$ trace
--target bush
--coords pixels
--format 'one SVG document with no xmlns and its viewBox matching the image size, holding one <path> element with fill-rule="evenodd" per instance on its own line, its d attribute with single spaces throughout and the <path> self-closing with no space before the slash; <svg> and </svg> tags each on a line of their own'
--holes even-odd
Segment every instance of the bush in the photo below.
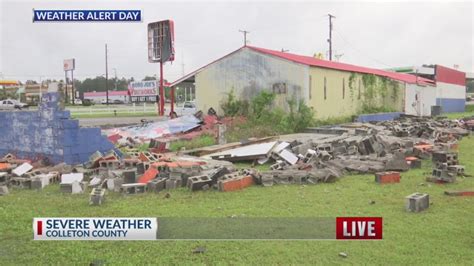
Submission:
<svg viewBox="0 0 474 266">
<path fill-rule="evenodd" d="M 230 127 L 226 134 L 227 140 L 231 142 L 238 141 L 252 137 L 262 137 L 282 134 L 287 133 L 292 133 L 301 132 L 308 127 L 312 126 L 315 123 L 313 110 L 302 101 L 296 107 L 296 101 L 292 100 L 288 101 L 289 107 L 289 112 L 277 107 L 273 107 L 273 103 L 276 95 L 266 91 L 262 91 L 251 100 L 249 114 L 247 121 Z M 242 113 L 240 111 L 235 110 L 235 113 Z"/>
<path fill-rule="evenodd" d="M 234 92 L 233 88 L 228 94 L 227 96 L 227 100 L 225 102 L 221 103 L 221 107 L 224 112 L 224 115 L 228 117 L 232 117 L 236 116 L 247 115 L 248 113 L 249 105 L 247 101 L 241 100 L 237 100 L 234 93 Z"/>
</svg>

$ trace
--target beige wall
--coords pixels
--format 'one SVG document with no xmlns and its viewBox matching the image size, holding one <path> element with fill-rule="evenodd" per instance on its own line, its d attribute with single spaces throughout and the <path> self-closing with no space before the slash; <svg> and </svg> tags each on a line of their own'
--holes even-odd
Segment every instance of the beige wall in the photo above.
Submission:
<svg viewBox="0 0 474 266">
<path fill-rule="evenodd" d="M 237 98 L 249 100 L 263 90 L 274 91 L 278 91 L 276 99 L 276 105 L 287 109 L 287 100 L 294 98 L 297 100 L 304 99 L 307 103 L 308 97 L 309 67 L 272 56 L 259 53 L 248 48 L 245 48 L 208 66 L 196 74 L 196 103 L 198 108 L 205 112 L 211 107 L 221 114 L 221 102 L 227 99 L 228 93 L 233 89 L 234 93 Z"/>
<path fill-rule="evenodd" d="M 384 84 L 381 77 L 375 76 L 375 81 L 371 87 L 373 89 L 366 89 L 362 77 L 363 74 L 355 74 L 352 89 L 349 85 L 352 72 L 347 72 L 323 68 L 311 67 L 310 72 L 310 84 L 311 96 L 309 100 L 309 105 L 315 110 L 317 118 L 321 119 L 333 117 L 341 117 L 353 115 L 361 112 L 364 103 L 373 106 L 385 106 L 391 109 L 399 111 L 403 111 L 404 101 L 404 83 L 395 82 L 390 80 L 385 83 L 386 90 L 381 89 Z M 326 78 L 326 100 L 324 97 L 324 84 Z M 343 97 L 343 86 L 345 86 L 345 91 Z M 373 96 L 370 98 L 371 91 Z"/>
</svg>

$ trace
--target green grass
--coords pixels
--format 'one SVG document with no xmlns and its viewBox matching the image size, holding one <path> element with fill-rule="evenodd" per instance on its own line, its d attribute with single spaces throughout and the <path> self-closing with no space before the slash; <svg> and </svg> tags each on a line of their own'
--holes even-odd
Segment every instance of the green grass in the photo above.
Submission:
<svg viewBox="0 0 474 266">
<path fill-rule="evenodd" d="M 445 116 L 451 119 L 458 119 L 466 117 L 470 117 L 474 116 L 474 105 L 466 105 L 465 112 L 459 113 L 451 113 L 443 114 L 443 116 Z"/>
<path fill-rule="evenodd" d="M 170 150 L 173 151 L 178 151 L 184 148 L 187 150 L 189 150 L 204 147 L 214 145 L 216 144 L 216 141 L 214 137 L 210 135 L 206 134 L 205 134 L 190 140 L 181 140 L 175 141 L 170 143 Z"/>
<path fill-rule="evenodd" d="M 431 169 L 429 163 L 424 162 L 424 169 L 403 173 L 401 183 L 390 185 L 376 185 L 373 175 L 354 175 L 345 177 L 335 183 L 315 185 L 281 185 L 270 187 L 253 186 L 242 191 L 224 193 L 213 191 L 191 193 L 183 189 L 173 190 L 169 199 L 164 198 L 164 193 L 123 196 L 116 193 L 108 193 L 106 203 L 101 206 L 88 206 L 88 195 L 61 195 L 58 185 L 51 185 L 41 192 L 13 189 L 9 195 L 0 197 L 0 256 L 2 265 L 60 264 L 64 265 L 79 264 L 84 265 L 94 261 L 102 261 L 109 265 L 120 264 L 138 265 L 150 264 L 342 264 L 419 265 L 447 265 L 457 264 L 472 265 L 474 261 L 474 197 L 449 197 L 442 194 L 447 189 L 474 189 L 474 177 L 460 178 L 457 183 L 446 185 L 431 184 L 424 181 L 425 173 Z M 384 239 L 380 241 L 165 241 L 161 242 L 137 241 L 110 242 L 104 241 L 51 241 L 33 242 L 32 217 L 227 217 L 232 215 L 251 217 L 325 217 L 348 216 L 382 216 L 384 220 Z M 420 213 L 408 213 L 404 210 L 405 196 L 414 192 L 429 193 L 432 204 L 428 210 Z M 463 139 L 460 146 L 460 159 L 469 173 L 474 173 L 474 137 Z M 202 254 L 193 254 L 191 250 L 201 245 L 208 250 Z M 348 258 L 338 257 L 339 252 L 347 252 Z"/>
</svg>

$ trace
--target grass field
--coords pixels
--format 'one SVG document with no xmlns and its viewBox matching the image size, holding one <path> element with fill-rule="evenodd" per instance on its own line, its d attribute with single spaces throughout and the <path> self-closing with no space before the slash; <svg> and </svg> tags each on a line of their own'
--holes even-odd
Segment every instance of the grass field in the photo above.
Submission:
<svg viewBox="0 0 474 266">
<path fill-rule="evenodd" d="M 224 193 L 211 191 L 191 193 L 183 189 L 171 191 L 171 198 L 164 198 L 164 194 L 146 194 L 130 196 L 109 193 L 105 204 L 97 207 L 88 205 L 88 195 L 60 195 L 58 185 L 52 185 L 40 192 L 28 190 L 12 190 L 9 195 L 0 197 L 0 265 L 60 264 L 64 265 L 79 264 L 84 265 L 93 262 L 101 262 L 109 265 L 118 264 L 140 265 L 147 264 L 336 264 L 347 263 L 351 264 L 416 265 L 448 265 L 455 264 L 474 265 L 474 197 L 449 197 L 442 194 L 447 189 L 474 189 L 474 177 L 459 178 L 457 183 L 446 185 L 431 184 L 423 180 L 430 168 L 430 163 L 425 161 L 423 169 L 402 173 L 402 183 L 391 185 L 376 185 L 373 175 L 355 175 L 345 177 L 335 183 L 309 186 L 291 185 L 281 185 L 268 188 L 256 186 L 241 191 Z M 348 216 L 382 216 L 384 220 L 384 239 L 380 241 L 178 241 L 147 242 L 143 241 L 116 242 L 96 241 L 53 241 L 33 242 L 32 217 L 223 217 L 232 215 L 250 217 L 325 217 Z M 429 193 L 432 205 L 427 211 L 420 213 L 408 213 L 404 210 L 405 196 L 414 192 Z M 466 167 L 468 173 L 474 173 L 474 137 L 464 138 L 460 144 L 460 160 Z M 201 245 L 207 249 L 204 254 L 194 254 L 191 250 Z M 347 252 L 348 258 L 338 257 L 339 252 Z"/>
</svg>

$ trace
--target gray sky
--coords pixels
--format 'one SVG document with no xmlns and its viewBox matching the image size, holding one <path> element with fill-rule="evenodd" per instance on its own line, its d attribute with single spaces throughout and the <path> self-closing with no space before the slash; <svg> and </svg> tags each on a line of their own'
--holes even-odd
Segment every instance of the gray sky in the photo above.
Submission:
<svg viewBox="0 0 474 266">
<path fill-rule="evenodd" d="M 0 71 L 5 79 L 34 80 L 51 78 L 60 79 L 64 77 L 62 69 L 63 59 L 76 58 L 75 78 L 94 77 L 105 73 L 104 44 L 109 45 L 109 76 L 114 77 L 113 67 L 117 69 L 117 75 L 138 79 L 158 73 L 159 65 L 148 63 L 147 58 L 146 28 L 148 23 L 171 18 L 175 23 L 176 60 L 165 65 L 165 78 L 173 81 L 181 76 L 183 62 L 185 73 L 190 72 L 242 46 L 244 37 L 237 30 L 244 29 L 249 31 L 249 45 L 278 50 L 287 49 L 293 53 L 312 56 L 316 52 L 326 53 L 328 49 L 328 13 L 335 14 L 333 40 L 333 47 L 337 54 L 342 54 L 341 62 L 379 68 L 428 64 L 440 64 L 450 67 L 457 63 L 462 71 L 474 72 L 473 65 L 473 2 L 467 2 L 371 2 L 268 2 L 244 1 L 221 2 L 104 1 L 44 1 L 24 1 L 0 0 Z M 139 23 L 32 23 L 32 8 L 40 9 L 142 9 L 143 22 Z"/>
</svg>

